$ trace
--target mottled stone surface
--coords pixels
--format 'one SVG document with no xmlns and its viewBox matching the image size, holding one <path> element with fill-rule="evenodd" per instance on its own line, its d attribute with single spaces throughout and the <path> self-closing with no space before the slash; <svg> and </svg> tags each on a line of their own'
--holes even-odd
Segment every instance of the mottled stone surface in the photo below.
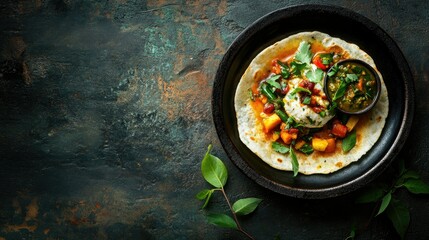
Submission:
<svg viewBox="0 0 429 240">
<path fill-rule="evenodd" d="M 242 225 L 258 239 L 345 239 L 355 218 L 365 217 L 354 211 L 354 194 L 327 200 L 300 200 L 278 195 L 262 188 L 241 173 L 227 158 L 217 138 L 211 115 L 211 98 L 212 84 L 218 64 L 229 45 L 240 32 L 255 20 L 276 9 L 300 3 L 301 1 L 152 1 L 128 0 L 97 1 L 69 0 L 10 0 L 0 2 L 0 240 L 19 239 L 238 239 L 242 237 L 238 232 L 217 228 L 206 223 L 201 203 L 193 197 L 201 189 L 208 187 L 201 176 L 200 163 L 208 145 L 214 144 L 213 153 L 223 159 L 229 169 L 229 179 L 226 188 L 232 200 L 252 196 L 265 199 L 253 216 L 242 218 Z M 416 112 L 411 136 L 399 157 L 407 159 L 407 166 L 420 173 L 425 182 L 429 182 L 428 146 L 429 86 L 429 5 L 427 1 L 305 1 L 348 7 L 376 22 L 395 40 L 409 62 L 416 86 Z M 428 233 L 429 202 L 427 197 L 413 196 L 401 191 L 399 196 L 406 202 L 411 214 L 411 224 L 406 235 L 407 239 L 425 239 Z M 397 237 L 387 218 L 380 217 L 373 220 L 367 229 L 360 233 L 360 239 L 393 239 Z M 226 211 L 227 207 L 220 195 L 215 195 L 208 211 Z"/>
</svg>

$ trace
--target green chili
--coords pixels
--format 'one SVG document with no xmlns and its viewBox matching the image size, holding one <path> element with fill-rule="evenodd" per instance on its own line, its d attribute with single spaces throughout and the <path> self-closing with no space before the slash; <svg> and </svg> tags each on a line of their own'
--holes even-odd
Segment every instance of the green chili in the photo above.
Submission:
<svg viewBox="0 0 429 240">
<path fill-rule="evenodd" d="M 276 110 L 275 111 L 275 112 L 280 118 L 283 122 L 287 123 L 287 122 L 289 118 L 286 113 L 285 113 L 282 111 L 278 109 Z"/>
</svg>

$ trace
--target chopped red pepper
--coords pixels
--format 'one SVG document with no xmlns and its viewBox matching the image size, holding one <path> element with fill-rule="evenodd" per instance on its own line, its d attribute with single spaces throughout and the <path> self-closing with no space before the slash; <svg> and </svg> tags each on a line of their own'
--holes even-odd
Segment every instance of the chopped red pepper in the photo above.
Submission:
<svg viewBox="0 0 429 240">
<path fill-rule="evenodd" d="M 334 122 L 332 128 L 331 133 L 336 136 L 340 138 L 344 138 L 346 136 L 347 132 L 347 127 L 338 121 L 339 122 L 335 121 L 337 122 Z"/>
<path fill-rule="evenodd" d="M 322 70 L 326 70 L 327 68 L 322 62 L 320 55 L 316 55 L 313 59 L 313 63 L 319 68 Z"/>
</svg>

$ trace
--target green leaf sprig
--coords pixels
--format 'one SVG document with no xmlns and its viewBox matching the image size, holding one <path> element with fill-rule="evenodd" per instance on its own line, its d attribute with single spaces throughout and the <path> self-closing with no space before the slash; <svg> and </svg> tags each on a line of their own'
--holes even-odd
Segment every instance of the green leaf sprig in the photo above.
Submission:
<svg viewBox="0 0 429 240">
<path fill-rule="evenodd" d="M 217 226 L 236 230 L 240 232 L 250 239 L 255 239 L 241 227 L 237 216 L 242 215 L 247 215 L 255 211 L 255 210 L 263 199 L 255 198 L 244 198 L 238 200 L 231 205 L 231 203 L 224 188 L 227 181 L 228 175 L 227 169 L 223 162 L 217 157 L 211 154 L 210 154 L 212 147 L 210 144 L 206 153 L 202 161 L 201 170 L 204 179 L 215 188 L 211 189 L 204 189 L 195 195 L 198 200 L 204 201 L 202 208 L 205 208 L 208 204 L 212 196 L 215 191 L 220 191 L 224 197 L 232 214 L 232 217 L 226 214 L 218 213 L 208 213 L 206 216 L 209 223 Z"/>
<path fill-rule="evenodd" d="M 413 194 L 429 194 L 429 185 L 422 181 L 422 180 L 417 172 L 405 168 L 403 161 L 400 161 L 399 168 L 393 179 L 393 182 L 389 184 L 383 183 L 376 185 L 370 185 L 362 191 L 356 200 L 356 203 L 363 204 L 373 203 L 374 207 L 373 211 L 366 225 L 368 226 L 372 219 L 379 216 L 384 215 L 388 217 L 401 239 L 404 239 L 407 230 L 410 222 L 410 213 L 406 205 L 396 196 L 399 189 L 406 189 Z M 354 239 L 354 233 L 352 238 L 350 235 L 347 239 Z M 352 231 L 354 231 L 353 227 Z"/>
</svg>

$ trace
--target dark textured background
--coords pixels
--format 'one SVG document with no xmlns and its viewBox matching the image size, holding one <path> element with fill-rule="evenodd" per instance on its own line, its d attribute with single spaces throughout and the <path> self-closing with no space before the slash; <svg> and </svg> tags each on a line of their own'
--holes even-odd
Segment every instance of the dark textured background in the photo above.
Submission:
<svg viewBox="0 0 429 240">
<path fill-rule="evenodd" d="M 328 200 L 300 200 L 278 195 L 262 188 L 244 175 L 229 161 L 218 140 L 211 116 L 211 90 L 217 66 L 227 48 L 238 34 L 255 20 L 276 9 L 300 3 L 302 1 L 151 1 L 129 0 L 93 1 L 73 0 L 11 0 L 0 2 L 0 240 L 19 239 L 237 239 L 243 237 L 239 233 L 214 227 L 206 223 L 200 202 L 193 197 L 199 190 L 208 187 L 201 176 L 200 163 L 208 145 L 214 144 L 213 153 L 223 159 L 229 171 L 229 178 L 226 190 L 232 200 L 251 196 L 263 198 L 263 202 L 253 215 L 242 219 L 242 226 L 258 239 L 346 239 L 354 219 L 366 218 L 364 212 L 356 211 L 355 193 Z M 429 1 L 399 1 L 305 1 L 313 3 L 334 4 L 352 9 L 375 22 L 395 40 L 409 62 L 416 88 L 416 109 L 411 135 L 399 157 L 406 160 L 407 167 L 419 172 L 425 182 L 429 182 L 428 146 L 429 88 Z M 429 197 L 410 195 L 403 191 L 398 194 L 411 211 L 411 222 L 406 239 L 424 239 L 429 235 Z M 397 235 L 386 217 L 375 218 L 368 227 L 359 233 L 358 239 L 396 239 Z M 220 195 L 215 195 L 209 211 L 226 211 L 227 207 Z"/>
</svg>

